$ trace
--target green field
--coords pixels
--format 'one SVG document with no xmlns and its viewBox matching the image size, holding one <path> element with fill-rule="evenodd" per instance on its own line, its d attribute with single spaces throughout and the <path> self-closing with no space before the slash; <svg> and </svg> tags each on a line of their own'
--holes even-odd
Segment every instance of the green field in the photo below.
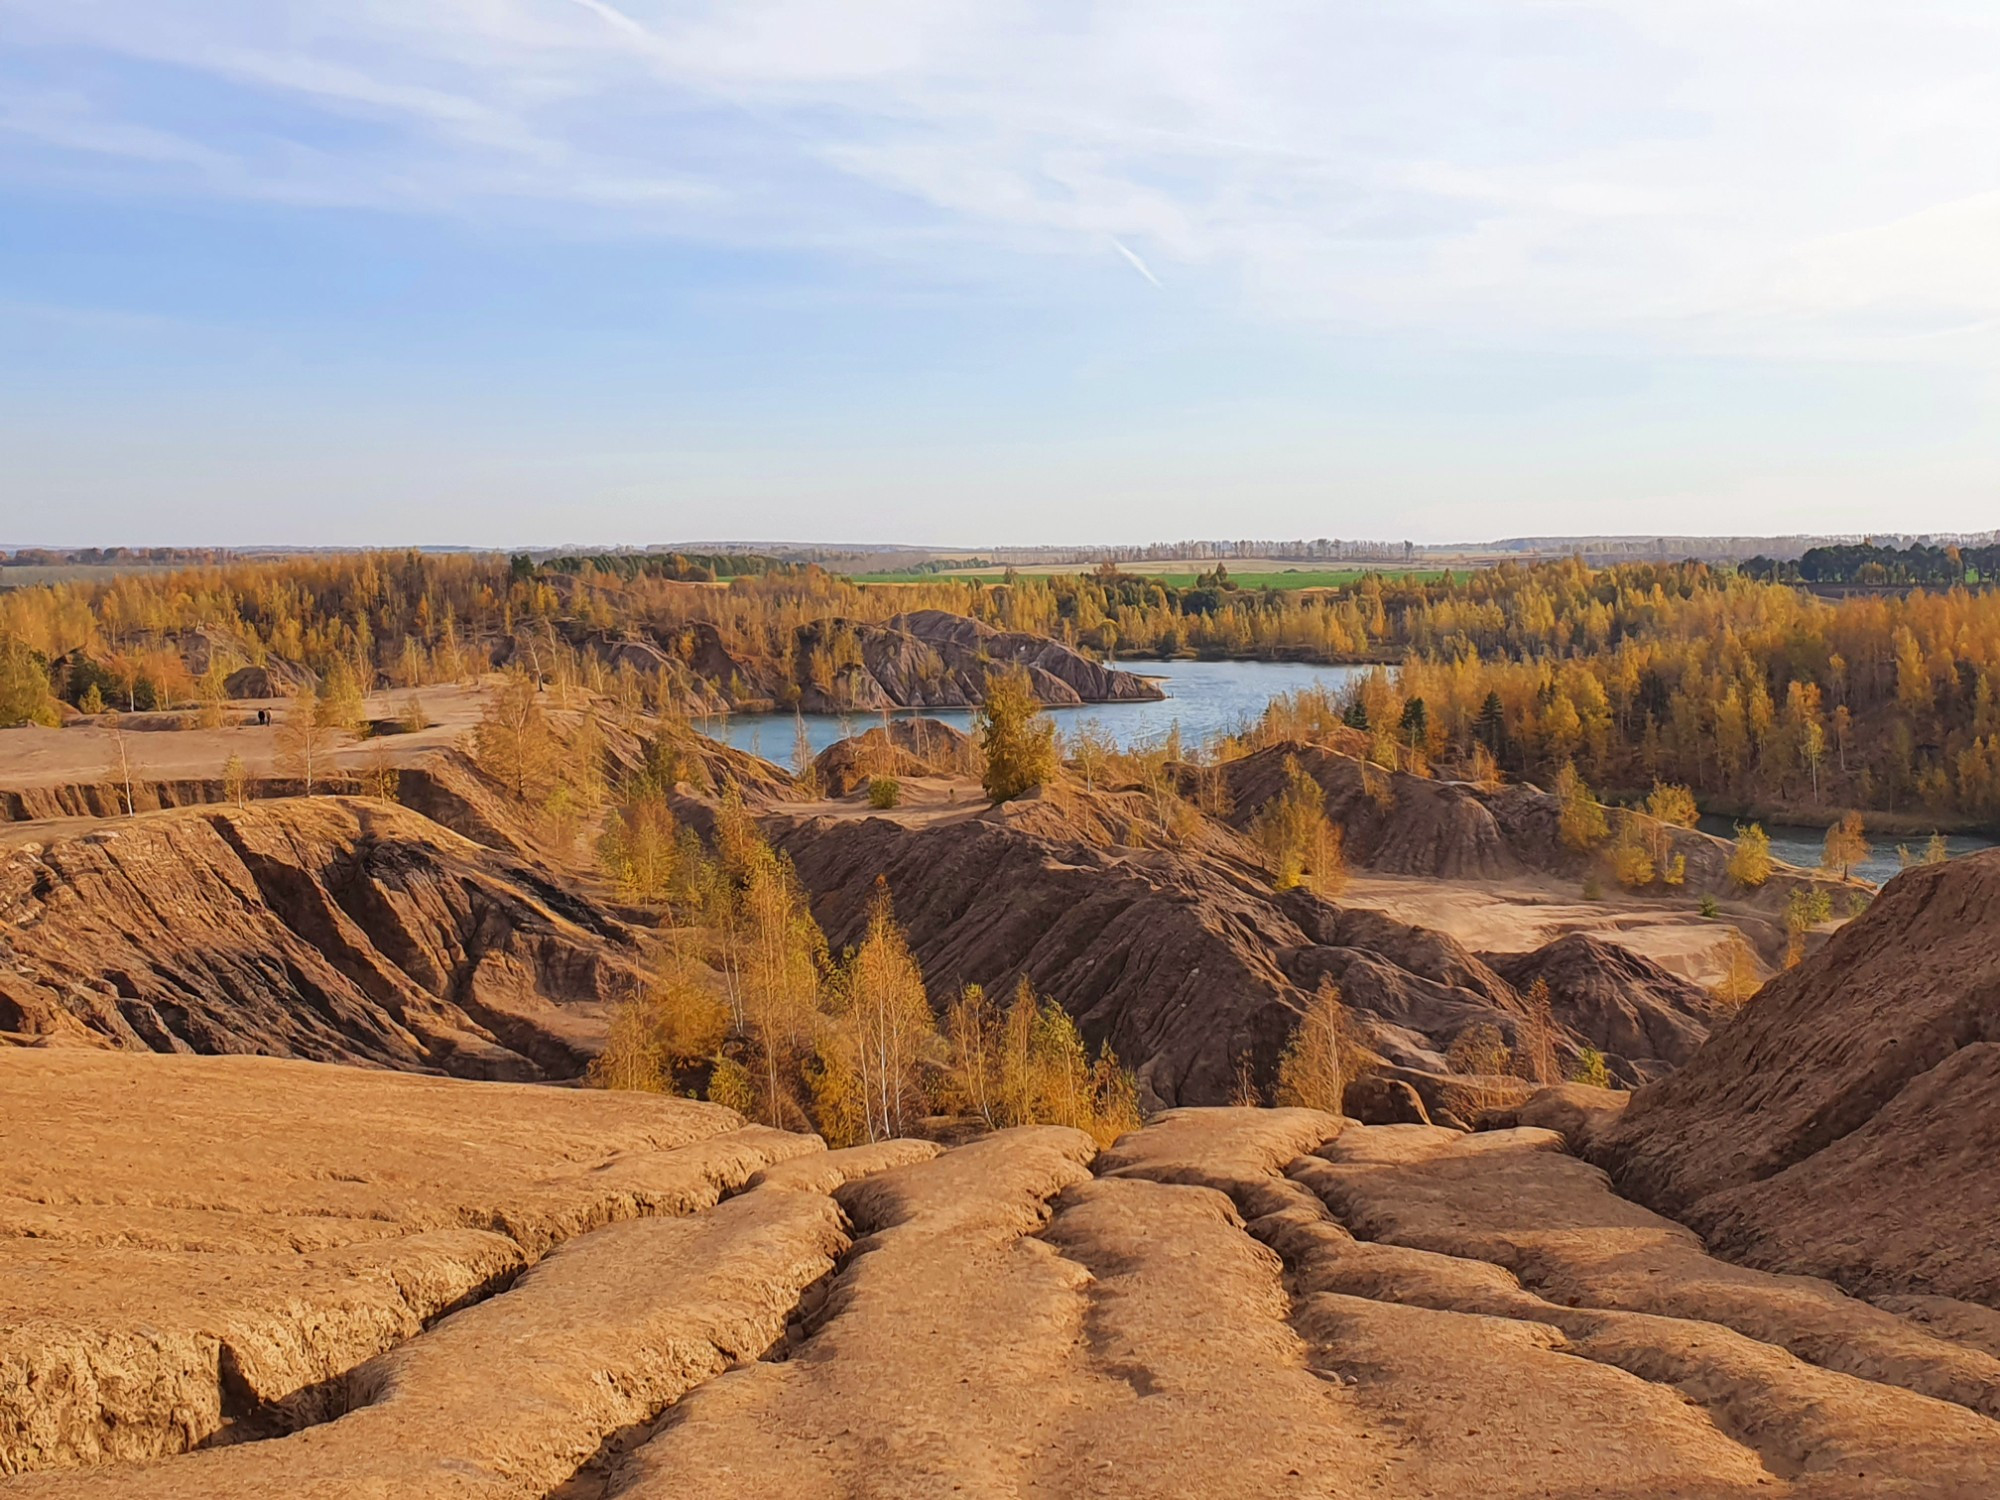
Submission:
<svg viewBox="0 0 2000 1500">
<path fill-rule="evenodd" d="M 1283 590 L 1347 587 L 1372 572 L 1385 580 L 1435 581 L 1443 576 L 1445 569 L 1406 569 L 1318 568 L 1297 568 L 1230 571 L 1230 580 L 1246 591 L 1267 587 Z M 848 575 L 858 584 L 914 584 L 949 581 L 954 582 L 993 583 L 1001 579 L 1005 570 L 981 570 L 973 572 L 929 573 L 910 571 L 873 572 Z M 1198 575 L 1196 571 L 1155 571 L 1140 568 L 1125 570 L 1179 589 L 1195 587 Z M 1091 571 L 1087 569 L 1022 568 L 1021 575 L 1074 575 Z"/>
</svg>

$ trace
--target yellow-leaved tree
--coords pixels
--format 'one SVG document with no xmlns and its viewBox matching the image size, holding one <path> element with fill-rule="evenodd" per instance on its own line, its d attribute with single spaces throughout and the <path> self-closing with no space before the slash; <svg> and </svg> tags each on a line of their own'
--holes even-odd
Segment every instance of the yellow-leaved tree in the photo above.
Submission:
<svg viewBox="0 0 2000 1500">
<path fill-rule="evenodd" d="M 1821 868 L 1845 880 L 1854 866 L 1868 859 L 1872 851 L 1859 813 L 1850 811 L 1827 829 L 1823 845 Z"/>
<path fill-rule="evenodd" d="M 539 804 L 547 794 L 556 776 L 557 745 L 540 705 L 536 683 L 524 673 L 509 673 L 500 688 L 488 698 L 474 734 L 475 754 L 479 767 L 522 803 Z"/>
<path fill-rule="evenodd" d="M 1530 1082 L 1549 1083 L 1558 1081 L 1557 1027 L 1553 1014 L 1552 998 L 1546 979 L 1538 976 L 1524 996 L 1524 1014 L 1517 1026 L 1511 1061 L 1514 1074 Z"/>
<path fill-rule="evenodd" d="M 1357 1075 L 1362 1057 L 1339 991 L 1331 979 L 1323 978 L 1278 1062 L 1277 1101 L 1280 1106 L 1309 1108 L 1341 1114 L 1347 1084 Z"/>
<path fill-rule="evenodd" d="M 1700 813 L 1690 787 L 1655 780 L 1645 805 L 1645 814 L 1652 822 L 1652 858 L 1659 878 L 1668 885 L 1684 884 L 1686 873 L 1686 855 L 1673 852 L 1671 830 L 1675 828 L 1694 828 L 1697 824 Z"/>
<path fill-rule="evenodd" d="M 1730 1010 L 1738 1009 L 1758 991 L 1763 981 L 1761 966 L 1754 951 L 1740 930 L 1731 929 L 1722 954 L 1723 978 L 1710 990 L 1717 1001 Z"/>
<path fill-rule="evenodd" d="M 1555 777 L 1553 791 L 1559 805 L 1558 833 L 1563 844 L 1576 852 L 1585 853 L 1603 842 L 1609 831 L 1604 809 L 1592 796 L 1590 789 L 1571 762 L 1565 761 Z"/>
<path fill-rule="evenodd" d="M 672 1092 L 676 1071 L 715 1056 L 725 1038 L 729 1012 L 717 989 L 716 976 L 690 951 L 677 942 L 668 949 L 653 980 L 637 995 L 612 1010 L 606 1047 L 591 1066 L 590 1077 L 600 1087 L 650 1092 Z"/>
<path fill-rule="evenodd" d="M 1738 829 L 1733 851 L 1726 865 L 1726 874 L 1739 885 L 1747 889 L 1758 889 L 1769 879 L 1773 869 L 1769 838 L 1759 824 L 1751 823 Z"/>
<path fill-rule="evenodd" d="M 1002 1123 L 1000 1052 L 1002 1017 L 980 985 L 967 985 L 947 1012 L 945 1024 L 947 1059 L 941 1101 L 946 1109 L 983 1120 L 989 1128 Z"/>
<path fill-rule="evenodd" d="M 318 691 L 318 716 L 322 724 L 332 729 L 354 731 L 362 727 L 365 717 L 365 702 L 362 684 L 353 667 L 344 656 L 333 656 L 320 680 Z"/>
<path fill-rule="evenodd" d="M 1636 889 L 1649 885 L 1656 876 L 1655 842 L 1649 820 L 1626 811 L 1620 815 L 1618 836 L 1607 852 L 1614 877 L 1624 887 Z"/>
<path fill-rule="evenodd" d="M 60 722 L 46 667 L 33 651 L 22 641 L 0 634 L 0 728 L 33 723 L 52 727 Z"/>
<path fill-rule="evenodd" d="M 988 673 L 985 697 L 974 718 L 975 733 L 985 757 L 983 785 L 988 796 L 996 803 L 1008 801 L 1053 780 L 1060 768 L 1054 723 L 1041 713 L 1025 668 L 1014 666 Z"/>
<path fill-rule="evenodd" d="M 823 1130 L 871 1142 L 907 1135 L 930 1108 L 925 1072 L 942 1048 L 921 971 L 896 920 L 887 884 L 878 883 L 865 936 L 842 966 L 836 995 L 833 1026 L 826 1028 L 821 1041 L 815 1087 Z"/>
<path fill-rule="evenodd" d="M 1141 1123 L 1136 1081 L 1106 1044 L 1093 1064 L 1073 1019 L 1055 1000 L 1038 997 L 1025 974 L 1018 982 L 1015 997 L 998 1024 L 983 1033 L 991 1050 L 977 1066 L 995 1091 L 994 1119 L 1002 1125 L 1061 1124 L 1084 1130 L 1104 1146 Z M 972 1051 L 972 1038 L 964 1033 L 951 1038 L 954 1054 L 966 1055 Z M 990 1024 L 992 1011 L 982 1012 Z"/>
<path fill-rule="evenodd" d="M 305 795 L 313 795 L 316 785 L 330 774 L 335 731 L 321 720 L 317 695 L 309 683 L 301 683 L 277 728 L 275 754 L 277 770 L 301 780 Z"/>
<path fill-rule="evenodd" d="M 826 959 L 824 939 L 809 912 L 805 895 L 788 858 L 761 845 L 751 857 L 739 894 L 740 920 L 736 927 L 736 980 L 742 1016 L 756 1066 L 754 1070 L 759 1090 L 758 1118 L 780 1128 L 801 1128 L 808 1123 L 797 1091 L 802 1065 L 813 1043 L 820 1007 L 820 978 Z"/>
<path fill-rule="evenodd" d="M 1252 835 L 1269 858 L 1278 890 L 1287 890 L 1308 882 L 1318 894 L 1330 898 L 1338 894 L 1346 880 L 1342 829 L 1327 816 L 1322 788 L 1293 755 L 1284 760 L 1285 787 L 1260 810 L 1252 826 Z"/>
</svg>

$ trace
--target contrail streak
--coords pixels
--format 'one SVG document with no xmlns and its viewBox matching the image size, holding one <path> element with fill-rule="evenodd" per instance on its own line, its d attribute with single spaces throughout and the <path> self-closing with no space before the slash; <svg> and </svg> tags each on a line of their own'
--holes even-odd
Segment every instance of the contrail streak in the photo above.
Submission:
<svg viewBox="0 0 2000 1500">
<path fill-rule="evenodd" d="M 1114 247 L 1144 279 L 1155 287 L 1163 289 L 1163 284 L 1153 273 L 1142 258 L 1113 235 L 1111 242 Z"/>
</svg>

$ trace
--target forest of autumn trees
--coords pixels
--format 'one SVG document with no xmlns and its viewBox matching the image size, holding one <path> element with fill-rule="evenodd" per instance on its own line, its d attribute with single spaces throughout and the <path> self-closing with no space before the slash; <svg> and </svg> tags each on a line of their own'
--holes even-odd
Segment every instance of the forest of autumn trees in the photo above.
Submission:
<svg viewBox="0 0 2000 1500">
<path fill-rule="evenodd" d="M 1565 762 L 1613 796 L 1639 796 L 1657 780 L 1690 786 L 1706 806 L 1888 811 L 1975 823 L 2000 820 L 2000 592 L 1960 587 L 1822 600 L 1789 585 L 1695 563 L 1591 568 L 1576 560 L 1498 567 L 1429 580 L 1368 577 L 1341 591 L 1250 588 L 1213 574 L 1184 589 L 1107 566 L 1083 575 L 862 586 L 812 567 L 770 566 L 719 585 L 591 563 L 399 552 L 159 571 L 0 592 L 0 723 L 56 720 L 58 699 L 134 709 L 212 701 L 227 670 L 273 658 L 381 688 L 455 679 L 517 655 L 532 671 L 657 708 L 688 688 L 708 642 L 738 661 L 782 659 L 807 647 L 838 654 L 842 621 L 881 622 L 904 610 L 936 607 L 1123 657 L 1175 653 L 1388 664 L 1361 688 L 1362 723 L 1419 756 L 1484 764 L 1545 781 Z M 628 630 L 658 641 L 675 670 L 644 677 L 581 649 L 592 636 Z"/>
</svg>

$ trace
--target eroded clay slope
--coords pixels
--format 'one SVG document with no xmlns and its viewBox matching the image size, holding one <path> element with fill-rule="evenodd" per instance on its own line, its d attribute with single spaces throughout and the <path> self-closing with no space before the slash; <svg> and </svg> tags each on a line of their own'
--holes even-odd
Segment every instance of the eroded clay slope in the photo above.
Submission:
<svg viewBox="0 0 2000 1500">
<path fill-rule="evenodd" d="M 1304 1110 L 1174 1110 L 1101 1153 L 1080 1133 L 1050 1126 L 999 1132 L 948 1151 L 910 1141 L 832 1152 L 685 1101 L 476 1085 L 249 1059 L 154 1059 L 22 1052 L 2 1056 L 10 1135 L 28 1131 L 29 1190 L 6 1199 L 7 1383 L 0 1388 L 10 1493 L 50 1500 L 240 1500 L 273 1495 L 376 1500 L 977 1496 L 1119 1500 L 1453 1496 L 1975 1500 L 2000 1482 L 2000 1355 L 1809 1280 L 1717 1262 L 1689 1231 L 1621 1198 L 1550 1131 L 1366 1127 Z M 490 1253 L 483 1280 L 448 1275 L 447 1233 Z M 10 1274 L 52 1252 L 72 1257 L 66 1279 Z M 147 1424 L 146 1411 L 209 1412 L 206 1425 Z"/>
<path fill-rule="evenodd" d="M 1723 1252 L 1758 1264 L 1810 1272 L 1869 1293 L 1940 1295 L 2000 1309 L 2000 1172 L 1994 1167 L 2000 1108 L 2000 853 L 1908 870 L 1889 883 L 1865 916 L 1844 926 L 1823 948 L 1767 984 L 1736 1022 L 1723 1029 L 1674 1076 L 1637 1092 L 1627 1113 L 1592 1148 L 1629 1193 L 1699 1227 Z"/>
<path fill-rule="evenodd" d="M 641 956 L 626 930 L 595 907 L 496 851 L 484 849 L 407 809 L 375 801 L 323 797 L 156 814 L 0 850 L 0 1033 L 78 1039 L 131 1050 L 256 1053 L 514 1079 L 576 1075 L 602 1044 L 605 1006 L 637 983 Z"/>
<path fill-rule="evenodd" d="M 845 797 L 866 789 L 873 777 L 914 777 L 963 773 L 972 767 L 976 753 L 971 737 L 937 719 L 904 717 L 837 742 L 816 756 L 811 768 L 822 796 Z"/>
<path fill-rule="evenodd" d="M 873 712 L 887 708 L 964 707 L 983 702 L 989 676 L 1010 665 L 1025 670 L 1038 700 L 1053 705 L 1157 699 L 1163 692 L 1147 678 L 1100 664 L 1060 641 L 1027 632 L 1003 631 L 966 616 L 929 610 L 904 613 L 882 623 L 831 617 L 800 622 L 774 656 L 749 654 L 727 648 L 713 624 L 698 620 L 656 629 L 634 628 L 623 633 L 571 631 L 575 643 L 612 668 L 629 667 L 649 678 L 663 675 L 674 682 L 679 697 L 704 711 L 795 707 L 807 713 Z M 526 636 L 496 643 L 496 661 L 530 661 L 533 642 Z"/>
<path fill-rule="evenodd" d="M 1245 1057 L 1267 1087 L 1301 1008 L 1324 980 L 1334 981 L 1381 1056 L 1411 1069 L 1442 1071 L 1451 1042 L 1471 1025 L 1491 1025 L 1512 1040 L 1527 1013 L 1516 989 L 1453 938 L 1369 910 L 1323 901 L 1304 889 L 1274 893 L 1269 872 L 1237 835 L 1203 818 L 1171 842 L 1131 836 L 1133 794 L 1090 794 L 1070 787 L 989 810 L 880 816 L 773 808 L 764 826 L 795 865 L 812 898 L 813 912 L 835 948 L 860 940 L 878 877 L 886 879 L 935 998 L 970 982 L 1005 996 L 1022 975 L 1076 1016 L 1092 1046 L 1106 1041 L 1136 1073 L 1149 1103 L 1214 1104 L 1229 1099 Z M 1636 1081 L 1666 1068 L 1654 1045 L 1680 1046 L 1684 1031 L 1661 1014 L 1657 1028 L 1642 1023 L 1685 997 L 1625 986 L 1622 970 L 1599 983 L 1590 1002 L 1560 1007 L 1560 1048 L 1567 1059 L 1587 1044 L 1608 1054 L 1617 1072 Z"/>
<path fill-rule="evenodd" d="M 1356 1127 L 1312 1112 L 1222 1110 L 1169 1113 L 1084 1167 L 1085 1147 L 1054 1132 L 1008 1132 L 840 1190 L 859 1240 L 828 1294 L 822 1321 L 783 1363 L 746 1366 L 695 1389 L 609 1477 L 612 1495 L 651 1500 L 698 1491 L 718 1498 L 944 1495 L 1063 1497 L 1518 1497 L 1983 1496 L 2000 1474 L 2000 1425 L 1991 1420 L 1996 1360 L 1815 1283 L 1716 1264 L 1688 1232 L 1624 1202 L 1545 1131 L 1473 1137 L 1420 1127 Z"/>
<path fill-rule="evenodd" d="M 0 1473 L 151 1457 L 234 1436 L 268 1434 L 335 1414 L 352 1400 L 340 1381 L 367 1359 L 412 1337 L 444 1312 L 502 1289 L 556 1246 L 609 1222 L 703 1210 L 765 1168 L 818 1148 L 816 1139 L 745 1126 L 732 1111 L 695 1101 L 447 1080 L 261 1058 L 154 1057 L 78 1050 L 0 1049 L 0 1133 L 8 1163 L 0 1182 Z"/>
<path fill-rule="evenodd" d="M 1688 1060 L 1727 1013 L 1707 990 L 1636 953 L 1588 934 L 1572 933 L 1527 953 L 1483 955 L 1493 969 L 1524 994 L 1538 981 L 1546 985 L 1554 1015 L 1568 1029 L 1592 1039 L 1601 1051 L 1620 1058 L 1645 1060 L 1654 1066 L 1634 1069 L 1633 1083 L 1662 1075 Z"/>
<path fill-rule="evenodd" d="M 1560 805 L 1552 794 L 1523 781 L 1488 787 L 1385 770 L 1357 757 L 1303 742 L 1270 746 L 1221 767 L 1232 801 L 1231 824 L 1247 828 L 1263 805 L 1283 789 L 1286 762 L 1293 758 L 1323 789 L 1329 814 L 1343 826 L 1347 857 L 1356 866 L 1384 873 L 1443 879 L 1506 879 L 1534 873 L 1574 880 L 1587 870 L 1590 860 L 1565 845 L 1559 834 Z M 1681 891 L 1688 896 L 1706 892 L 1740 903 L 1750 898 L 1726 876 L 1732 842 L 1694 829 L 1671 827 L 1660 830 L 1671 854 L 1685 861 Z M 1814 877 L 1782 864 L 1753 900 L 1767 907 L 1781 905 L 1792 889 Z"/>
</svg>

